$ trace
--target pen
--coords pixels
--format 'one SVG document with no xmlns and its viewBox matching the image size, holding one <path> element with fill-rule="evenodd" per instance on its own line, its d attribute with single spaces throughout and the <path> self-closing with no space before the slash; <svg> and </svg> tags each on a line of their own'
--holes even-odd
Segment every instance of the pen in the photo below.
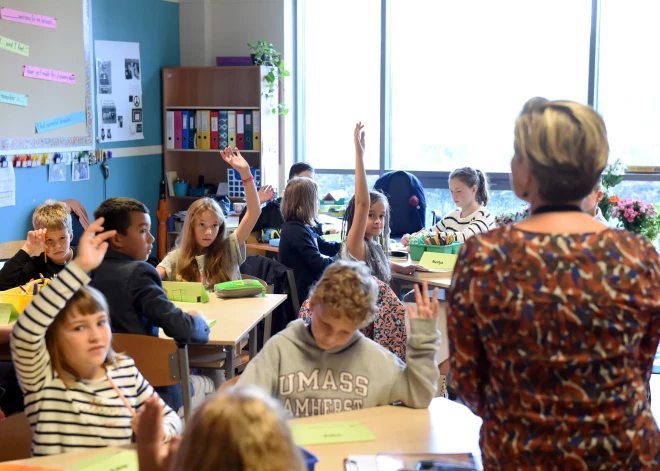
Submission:
<svg viewBox="0 0 660 471">
<path fill-rule="evenodd" d="M 22 285 L 19 285 L 19 287 L 24 293 L 29 295 L 29 294 Z"/>
</svg>

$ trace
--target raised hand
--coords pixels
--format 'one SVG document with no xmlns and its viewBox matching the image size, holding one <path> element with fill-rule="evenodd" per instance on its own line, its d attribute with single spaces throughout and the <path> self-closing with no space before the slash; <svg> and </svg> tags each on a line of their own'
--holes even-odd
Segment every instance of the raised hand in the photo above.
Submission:
<svg viewBox="0 0 660 471">
<path fill-rule="evenodd" d="M 363 157 L 365 150 L 365 132 L 363 131 L 364 125 L 360 122 L 356 124 L 354 132 L 354 140 L 356 152 L 356 155 Z"/>
<path fill-rule="evenodd" d="M 137 438 L 137 447 L 140 471 L 165 471 L 168 467 L 168 461 L 178 447 L 179 442 L 178 437 L 173 437 L 169 445 L 163 442 L 165 436 L 163 426 L 163 407 L 157 395 L 154 394 L 146 400 L 140 412 L 136 415 L 132 421 L 133 428 Z"/>
<path fill-rule="evenodd" d="M 40 229 L 28 232 L 26 242 L 22 248 L 26 253 L 32 257 L 39 255 L 43 252 L 45 248 L 44 241 L 47 230 L 45 229 Z"/>
<path fill-rule="evenodd" d="M 421 293 L 418 285 L 414 286 L 415 294 L 415 300 L 417 307 L 417 313 L 409 304 L 408 311 L 411 319 L 420 318 L 429 319 L 433 319 L 437 318 L 439 309 L 438 296 L 438 289 L 434 288 L 432 297 L 429 296 L 428 286 L 427 282 L 423 282 Z"/>
<path fill-rule="evenodd" d="M 108 240 L 116 234 L 115 230 L 103 232 L 103 226 L 104 218 L 99 218 L 89 225 L 82 235 L 79 242 L 76 258 L 74 260 L 77 266 L 86 272 L 90 272 L 101 264 L 108 248 Z"/>
<path fill-rule="evenodd" d="M 238 171 L 242 179 L 248 179 L 251 175 L 250 170 L 250 166 L 240 153 L 236 147 L 233 151 L 229 146 L 225 149 L 220 151 L 222 158 L 237 171 Z"/>
<path fill-rule="evenodd" d="M 272 200 L 274 196 L 274 191 L 272 186 L 270 185 L 264 185 L 259 189 L 258 194 L 260 203 L 262 204 Z"/>
</svg>

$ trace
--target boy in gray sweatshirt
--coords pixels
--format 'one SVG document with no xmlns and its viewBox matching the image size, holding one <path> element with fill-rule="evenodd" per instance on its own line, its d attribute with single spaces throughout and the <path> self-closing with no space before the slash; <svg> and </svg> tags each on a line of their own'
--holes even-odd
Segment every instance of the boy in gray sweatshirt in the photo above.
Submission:
<svg viewBox="0 0 660 471">
<path fill-rule="evenodd" d="M 372 322 L 377 312 L 377 283 L 363 262 L 337 261 L 326 270 L 310 296 L 311 323 L 307 325 L 301 320 L 297 320 L 267 342 L 261 352 L 250 362 L 238 381 L 239 385 L 256 384 L 280 400 L 294 417 L 304 417 L 353 410 L 400 402 L 412 408 L 427 408 L 435 394 L 439 373 L 435 358 L 439 342 L 439 333 L 436 326 L 438 307 L 436 292 L 430 300 L 425 282 L 422 294 L 416 287 L 417 313 L 409 308 L 411 320 L 406 365 L 389 351 L 364 336 L 359 329 Z"/>
</svg>

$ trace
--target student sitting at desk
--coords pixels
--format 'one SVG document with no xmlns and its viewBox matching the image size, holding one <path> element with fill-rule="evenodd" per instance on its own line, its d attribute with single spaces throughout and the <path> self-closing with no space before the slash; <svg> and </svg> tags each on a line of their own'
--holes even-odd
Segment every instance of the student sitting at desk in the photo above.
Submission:
<svg viewBox="0 0 660 471">
<path fill-rule="evenodd" d="M 132 359 L 113 352 L 106 300 L 99 292 L 85 286 L 89 280 L 87 273 L 100 264 L 108 247 L 107 240 L 113 236 L 113 231 L 103 232 L 103 219 L 98 219 L 82 234 L 76 259 L 61 272 L 60 276 L 38 293 L 18 319 L 11 335 L 11 347 L 12 357 L 25 398 L 25 407 L 33 434 L 32 451 L 34 456 L 58 454 L 104 447 L 129 445 L 146 400 L 154 395 L 153 389 L 137 369 Z M 168 406 L 161 409 L 165 420 L 159 423 L 161 439 L 167 440 L 181 432 L 181 421 Z"/>
<path fill-rule="evenodd" d="M 7 261 L 0 271 L 0 290 L 5 290 L 25 284 L 32 280 L 42 277 L 51 278 L 59 273 L 74 256 L 74 250 L 70 247 L 70 243 L 73 238 L 72 219 L 67 203 L 52 200 L 48 200 L 43 204 L 37 207 L 32 216 L 33 231 L 28 232 L 26 243 L 11 259 Z"/>
<path fill-rule="evenodd" d="M 150 232 L 151 221 L 147 207 L 139 201 L 129 198 L 110 198 L 101 203 L 94 213 L 95 219 L 103 217 L 106 230 L 115 230 L 116 234 L 109 240 L 109 248 L 102 263 L 92 272 L 90 285 L 103 293 L 107 299 L 110 309 L 111 325 L 114 332 L 153 336 L 158 337 L 160 327 L 167 336 L 182 344 L 208 342 L 210 329 L 202 314 L 198 312 L 184 312 L 170 301 L 162 287 L 161 278 L 155 268 L 146 262 L 151 250 L 154 239 Z M 176 410 L 182 406 L 183 402 L 180 384 L 172 387 L 156 388 L 164 400 Z M 213 391 L 213 384 L 209 381 L 202 383 L 207 392 Z M 198 396 L 202 391 L 194 391 Z"/>
<path fill-rule="evenodd" d="M 436 326 L 438 312 L 437 289 L 431 300 L 425 282 L 422 296 L 416 286 L 418 315 L 410 307 L 411 326 L 405 364 L 392 353 L 364 336 L 359 330 L 371 322 L 378 311 L 376 303 L 378 292 L 377 283 L 363 262 L 337 261 L 327 269 L 310 295 L 311 324 L 306 324 L 301 320 L 292 321 L 287 328 L 270 339 L 259 354 L 249 362 L 245 371 L 238 380 L 239 385 L 257 384 L 284 403 L 285 407 L 296 417 L 319 415 L 401 402 L 411 408 L 427 408 L 434 396 L 439 375 L 435 359 L 439 338 Z"/>
<path fill-rule="evenodd" d="M 251 175 L 249 165 L 237 150 L 235 154 L 228 148 L 220 152 L 224 160 L 240 173 L 243 180 L 247 204 L 247 213 L 240 222 L 237 230 L 228 236 L 222 211 L 217 203 L 210 198 L 203 198 L 196 201 L 188 209 L 177 248 L 169 253 L 156 268 L 161 277 L 173 281 L 202 282 L 207 289 L 212 289 L 217 283 L 241 279 L 240 266 L 245 260 L 246 255 L 245 244 L 261 212 L 254 180 Z"/>
</svg>

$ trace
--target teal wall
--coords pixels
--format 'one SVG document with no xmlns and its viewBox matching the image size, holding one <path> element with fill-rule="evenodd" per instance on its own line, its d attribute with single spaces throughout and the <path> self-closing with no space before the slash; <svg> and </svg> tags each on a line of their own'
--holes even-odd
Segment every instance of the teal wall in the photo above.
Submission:
<svg viewBox="0 0 660 471">
<path fill-rule="evenodd" d="M 179 4 L 160 0 L 92 0 L 93 40 L 140 42 L 143 100 L 144 140 L 130 141 L 120 143 L 100 144 L 100 148 L 109 149 L 144 146 L 162 145 L 161 67 L 180 66 L 179 17 Z M 147 204 L 152 214 L 152 233 L 156 236 L 159 185 L 162 178 L 162 154 L 145 156 L 115 158 L 108 161 L 111 177 L 105 182 L 99 165 L 92 166 L 89 181 L 72 182 L 70 166 L 66 182 L 48 183 L 46 166 L 33 169 L 15 169 L 16 181 L 16 206 L 0 208 L 0 219 L 5 223 L 0 226 L 0 242 L 23 239 L 31 226 L 31 215 L 35 207 L 47 199 L 77 199 L 82 203 L 91 217 L 94 210 L 105 198 L 115 196 L 133 197 Z"/>
</svg>

